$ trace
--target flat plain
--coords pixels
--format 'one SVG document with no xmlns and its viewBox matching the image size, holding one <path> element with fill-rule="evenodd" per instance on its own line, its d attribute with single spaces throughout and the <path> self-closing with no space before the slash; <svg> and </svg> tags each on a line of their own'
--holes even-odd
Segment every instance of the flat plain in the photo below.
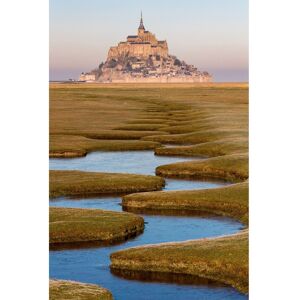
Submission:
<svg viewBox="0 0 300 300">
<path fill-rule="evenodd" d="M 192 275 L 215 280 L 230 285 L 247 294 L 248 288 L 248 233 L 247 229 L 248 219 L 248 83 L 200 84 L 62 84 L 50 84 L 50 157 L 73 157 L 86 155 L 90 151 L 145 150 L 153 149 L 156 155 L 191 156 L 203 159 L 190 162 L 183 162 L 160 166 L 156 170 L 156 175 L 164 177 L 175 177 L 195 179 L 215 178 L 226 180 L 235 184 L 225 187 L 207 190 L 159 192 L 157 187 L 150 192 L 129 190 L 133 194 L 123 197 L 123 208 L 141 208 L 145 210 L 173 210 L 175 214 L 182 209 L 187 210 L 212 213 L 237 219 L 245 224 L 246 229 L 242 232 L 232 236 L 163 245 L 147 246 L 124 250 L 111 255 L 113 269 L 174 273 Z M 69 188 L 68 193 L 73 194 L 77 186 L 71 179 L 68 183 Z M 128 180 L 124 185 L 130 187 Z"/>
</svg>

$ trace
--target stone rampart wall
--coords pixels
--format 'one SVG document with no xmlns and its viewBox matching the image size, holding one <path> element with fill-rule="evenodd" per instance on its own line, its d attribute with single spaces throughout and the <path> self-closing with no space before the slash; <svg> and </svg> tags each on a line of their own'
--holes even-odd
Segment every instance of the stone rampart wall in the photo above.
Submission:
<svg viewBox="0 0 300 300">
<path fill-rule="evenodd" d="M 160 77 L 146 78 L 142 77 L 140 78 L 128 77 L 121 79 L 116 79 L 106 80 L 102 82 L 121 83 L 192 83 L 211 82 L 212 78 L 208 76 L 192 76 L 190 77 Z"/>
</svg>

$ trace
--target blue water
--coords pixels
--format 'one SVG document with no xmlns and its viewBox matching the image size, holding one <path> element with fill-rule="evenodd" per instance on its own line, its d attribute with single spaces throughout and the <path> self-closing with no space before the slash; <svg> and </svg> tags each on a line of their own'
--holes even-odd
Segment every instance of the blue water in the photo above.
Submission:
<svg viewBox="0 0 300 300">
<path fill-rule="evenodd" d="M 245 295 L 241 294 L 231 287 L 203 285 L 154 282 L 148 282 L 136 280 L 127 280 L 112 274 L 109 268 L 110 262 L 109 255 L 118 250 L 135 246 L 156 243 L 211 237 L 234 233 L 241 229 L 242 225 L 238 222 L 228 218 L 216 217 L 177 216 L 142 215 L 145 221 L 145 228 L 144 233 L 121 244 L 110 246 L 97 246 L 86 248 L 50 251 L 50 278 L 64 279 L 97 284 L 107 288 L 113 293 L 114 299 L 136 300 L 151 299 L 177 299 L 248 299 Z M 94 152 L 83 158 L 67 159 L 50 159 L 50 169 L 61 169 L 114 172 L 123 172 L 141 174 L 153 174 L 156 167 L 161 164 L 177 162 L 179 158 L 169 157 L 157 157 L 150 151 L 133 151 L 131 152 Z M 122 211 L 120 196 L 106 196 L 104 197 L 75 199 L 65 198 L 58 198 L 50 201 L 50 206 L 73 207 L 103 209 L 107 210 Z M 165 190 L 173 190 L 213 188 L 227 184 L 222 182 L 215 182 L 167 179 Z M 180 161 L 190 160 L 186 158 Z"/>
<path fill-rule="evenodd" d="M 154 155 L 153 151 L 115 151 L 113 152 L 93 152 L 84 157 L 74 158 L 65 158 L 50 159 L 50 169 L 55 170 L 80 170 L 84 171 L 107 172 L 128 173 L 152 175 L 155 175 L 155 168 L 160 165 L 192 160 L 191 158 L 160 156 Z"/>
<path fill-rule="evenodd" d="M 186 285 L 159 283 L 148 283 L 140 281 L 125 280 L 110 273 L 109 265 L 110 263 L 109 257 L 110 253 L 126 248 L 140 245 L 173 241 L 181 241 L 198 238 L 216 236 L 233 233 L 241 228 L 241 224 L 230 219 L 216 218 L 182 217 L 170 216 L 143 216 L 145 221 L 145 229 L 143 234 L 122 244 L 113 246 L 82 249 L 76 249 L 50 252 L 50 277 L 54 278 L 75 280 L 76 281 L 98 284 L 111 290 L 116 299 L 175 299 L 202 299 L 205 297 L 210 297 L 208 299 L 233 299 L 243 299 L 244 296 L 235 291 L 234 289 L 227 287 L 192 286 Z M 96 208 L 107 208 L 100 204 Z"/>
</svg>

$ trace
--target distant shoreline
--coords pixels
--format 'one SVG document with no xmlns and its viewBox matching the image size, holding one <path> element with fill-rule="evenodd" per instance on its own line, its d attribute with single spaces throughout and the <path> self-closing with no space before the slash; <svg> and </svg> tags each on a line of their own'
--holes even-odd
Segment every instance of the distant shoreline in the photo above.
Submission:
<svg viewBox="0 0 300 300">
<path fill-rule="evenodd" d="M 144 85 L 201 85 L 205 86 L 205 85 L 209 86 L 220 85 L 247 85 L 250 83 L 247 81 L 231 81 L 225 82 L 227 81 L 213 82 L 180 82 L 176 83 L 170 82 L 171 83 L 165 82 L 154 82 L 156 83 L 148 82 L 109 82 L 105 83 L 101 82 L 91 82 L 79 81 L 59 80 L 49 80 L 50 85 L 51 84 L 84 84 L 89 85 L 87 84 L 100 85 L 123 85 L 121 84 L 129 85 L 133 85 L 137 84 L 140 85 L 146 84 Z"/>
</svg>

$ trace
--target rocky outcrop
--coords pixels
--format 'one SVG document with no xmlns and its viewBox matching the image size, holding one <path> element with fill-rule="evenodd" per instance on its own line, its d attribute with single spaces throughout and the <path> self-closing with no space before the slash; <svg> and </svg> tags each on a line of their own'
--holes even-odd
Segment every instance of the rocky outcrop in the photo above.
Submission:
<svg viewBox="0 0 300 300">
<path fill-rule="evenodd" d="M 135 83 L 143 82 L 154 83 L 159 82 L 163 83 L 190 82 L 208 82 L 212 81 L 211 75 L 206 72 L 200 72 L 194 66 L 186 64 L 184 61 L 180 61 L 177 57 L 169 55 L 169 56 L 165 58 L 158 56 L 151 56 L 146 59 L 132 56 L 121 56 L 117 58 L 108 59 L 105 63 L 100 64 L 99 68 L 85 75 L 81 75 L 81 80 L 86 81 L 95 81 L 107 83 L 111 82 L 114 83 L 120 82 Z"/>
</svg>

